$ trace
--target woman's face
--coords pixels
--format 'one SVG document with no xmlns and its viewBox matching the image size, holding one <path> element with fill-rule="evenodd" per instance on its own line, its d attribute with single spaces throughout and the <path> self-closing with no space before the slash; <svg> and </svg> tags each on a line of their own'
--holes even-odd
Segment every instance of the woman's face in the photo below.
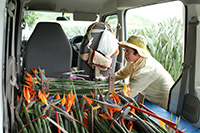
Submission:
<svg viewBox="0 0 200 133">
<path fill-rule="evenodd" d="M 134 50 L 133 49 L 129 47 L 125 47 L 124 49 L 125 55 L 125 59 L 126 57 L 127 62 L 133 62 L 133 63 L 137 61 L 141 56 L 138 54 L 134 55 Z"/>
</svg>

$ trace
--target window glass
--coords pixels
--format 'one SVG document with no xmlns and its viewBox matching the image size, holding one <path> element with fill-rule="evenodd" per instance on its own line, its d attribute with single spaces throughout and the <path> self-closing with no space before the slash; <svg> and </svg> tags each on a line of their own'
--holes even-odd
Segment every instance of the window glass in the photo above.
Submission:
<svg viewBox="0 0 200 133">
<path fill-rule="evenodd" d="M 182 71 L 183 52 L 184 40 L 184 27 L 183 23 L 184 17 L 184 8 L 183 4 L 179 1 L 174 1 L 176 2 L 171 2 L 159 4 L 143 7 L 131 9 L 127 10 L 126 15 L 126 30 L 127 38 L 131 36 L 132 35 L 138 35 L 138 34 L 142 35 L 147 39 L 148 43 L 148 48 L 152 56 L 160 62 L 164 67 L 172 76 L 175 81 L 180 75 Z"/>
<path fill-rule="evenodd" d="M 110 24 L 111 27 L 113 32 L 116 34 L 116 30 L 118 22 L 118 18 L 117 15 L 110 15 L 106 17 L 105 22 L 106 23 Z"/>
<path fill-rule="evenodd" d="M 63 20 L 62 13 L 46 12 L 31 11 L 27 11 L 24 17 L 28 27 L 27 26 L 26 30 L 23 30 L 22 38 L 28 39 L 28 38 L 34 29 L 37 23 L 40 22 L 44 21 L 47 22 L 56 22 L 60 23 L 62 27 L 68 38 L 71 38 L 77 35 L 85 35 L 87 28 L 93 23 L 98 21 L 99 20 L 93 21 L 74 21 L 73 18 L 73 14 L 71 13 L 64 14 L 64 15 L 66 19 L 67 20 Z M 57 20 L 58 19 L 60 20 Z"/>
</svg>

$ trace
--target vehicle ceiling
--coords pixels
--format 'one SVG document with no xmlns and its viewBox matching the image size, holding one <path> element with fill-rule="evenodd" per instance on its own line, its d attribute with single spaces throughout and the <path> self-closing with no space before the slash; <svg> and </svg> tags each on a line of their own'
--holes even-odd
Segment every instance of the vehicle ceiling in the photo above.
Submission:
<svg viewBox="0 0 200 133">
<path fill-rule="evenodd" d="M 149 5 L 156 3 L 166 2 L 169 1 L 173 1 L 171 0 L 30 0 L 30 2 L 28 2 L 24 5 L 30 10 L 51 11 L 62 12 L 62 10 L 66 10 L 69 13 L 77 12 L 86 13 L 105 14 L 105 13 L 112 12 L 118 10 L 122 10 L 131 7 L 136 7 L 140 6 Z M 23 0 L 21 1 L 25 1 L 27 0 Z"/>
</svg>

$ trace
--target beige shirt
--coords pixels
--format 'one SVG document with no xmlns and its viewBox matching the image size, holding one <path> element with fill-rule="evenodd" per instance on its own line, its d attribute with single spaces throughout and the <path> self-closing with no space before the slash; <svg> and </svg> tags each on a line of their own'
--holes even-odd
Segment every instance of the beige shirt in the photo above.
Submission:
<svg viewBox="0 0 200 133">
<path fill-rule="evenodd" d="M 146 99 L 166 109 L 167 108 L 168 100 L 169 93 L 170 89 L 174 83 L 174 81 L 171 76 L 157 60 L 156 60 L 151 56 L 147 58 L 141 57 L 134 63 L 128 62 L 125 66 L 125 67 L 115 73 L 115 77 L 116 81 L 119 80 L 125 79 L 125 78 L 129 77 L 129 81 L 130 91 L 129 96 L 133 97 L 137 95 L 139 93 L 137 92 L 142 92 L 145 96 Z"/>
</svg>

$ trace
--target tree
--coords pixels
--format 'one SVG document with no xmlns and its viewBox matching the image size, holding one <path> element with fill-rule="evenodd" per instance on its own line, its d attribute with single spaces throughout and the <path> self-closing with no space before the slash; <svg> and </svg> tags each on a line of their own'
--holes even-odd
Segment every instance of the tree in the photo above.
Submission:
<svg viewBox="0 0 200 133">
<path fill-rule="evenodd" d="M 34 26 L 36 22 L 39 18 L 37 14 L 35 12 L 29 11 L 27 16 L 26 14 L 24 17 L 26 21 L 26 22 L 28 25 L 30 29 L 31 30 Z"/>
</svg>

